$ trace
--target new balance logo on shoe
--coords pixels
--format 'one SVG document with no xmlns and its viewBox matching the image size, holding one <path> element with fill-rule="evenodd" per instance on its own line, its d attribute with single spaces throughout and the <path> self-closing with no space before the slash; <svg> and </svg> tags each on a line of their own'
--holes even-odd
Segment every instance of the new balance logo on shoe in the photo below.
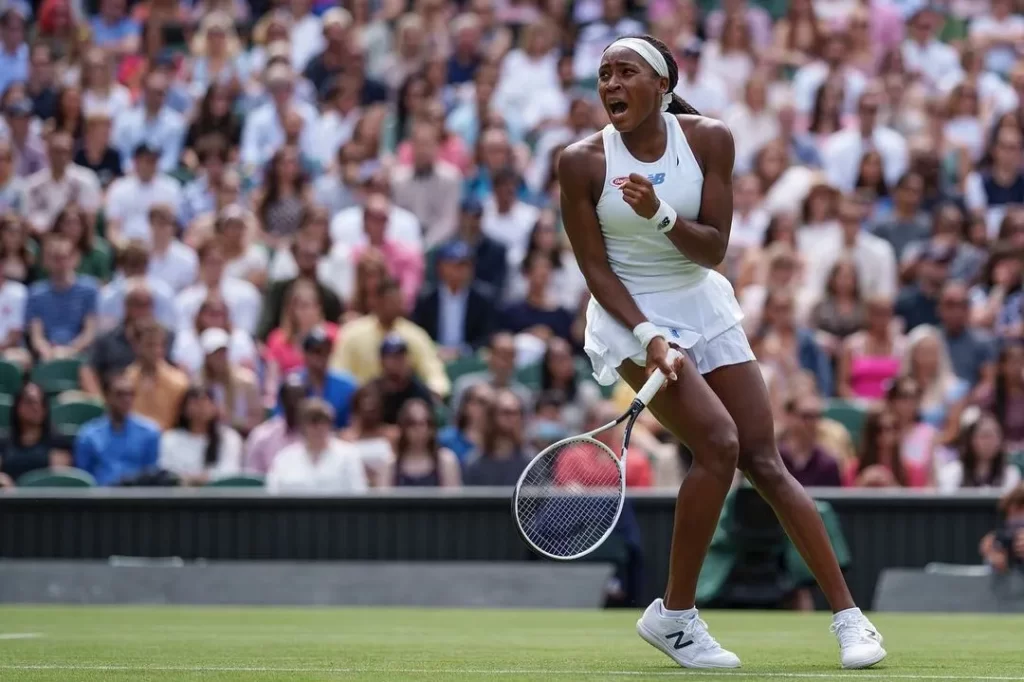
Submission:
<svg viewBox="0 0 1024 682">
<path fill-rule="evenodd" d="M 673 646 L 676 651 L 691 645 L 694 643 L 692 639 L 689 639 L 684 642 L 685 633 L 681 631 L 666 634 L 666 639 L 675 639 Z"/>
</svg>

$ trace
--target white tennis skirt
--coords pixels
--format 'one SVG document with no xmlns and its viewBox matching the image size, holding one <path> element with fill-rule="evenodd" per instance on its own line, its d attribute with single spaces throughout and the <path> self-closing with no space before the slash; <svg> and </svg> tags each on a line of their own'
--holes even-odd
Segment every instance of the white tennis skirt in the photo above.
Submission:
<svg viewBox="0 0 1024 682">
<path fill-rule="evenodd" d="M 705 278 L 689 287 L 668 291 L 633 295 L 634 300 L 649 321 L 663 330 L 667 341 L 684 349 L 700 373 L 706 374 L 719 367 L 751 361 L 755 358 L 741 325 L 743 314 L 728 280 L 716 271 L 709 271 Z M 603 385 L 611 385 L 619 379 L 617 369 L 627 358 L 642 366 L 646 363 L 646 353 L 631 331 L 621 324 L 592 297 L 588 306 L 584 348 L 591 361 L 596 380 Z"/>
</svg>

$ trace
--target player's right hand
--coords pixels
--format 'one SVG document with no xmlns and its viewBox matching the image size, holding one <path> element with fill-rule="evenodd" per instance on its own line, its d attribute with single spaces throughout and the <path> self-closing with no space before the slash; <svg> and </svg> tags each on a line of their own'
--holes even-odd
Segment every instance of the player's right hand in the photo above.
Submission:
<svg viewBox="0 0 1024 682">
<path fill-rule="evenodd" d="M 668 378 L 668 383 L 676 381 L 686 358 L 680 354 L 674 361 L 670 363 L 668 357 L 671 348 L 664 337 L 657 336 L 648 344 L 645 371 L 647 376 L 660 369 Z"/>
</svg>

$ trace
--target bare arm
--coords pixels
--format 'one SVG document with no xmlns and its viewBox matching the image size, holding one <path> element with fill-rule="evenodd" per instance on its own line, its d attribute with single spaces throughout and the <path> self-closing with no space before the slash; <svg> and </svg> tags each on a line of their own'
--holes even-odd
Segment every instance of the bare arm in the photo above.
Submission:
<svg viewBox="0 0 1024 682">
<path fill-rule="evenodd" d="M 677 250 L 692 261 L 707 268 L 714 268 L 724 260 L 730 236 L 733 210 L 732 179 L 735 151 L 733 139 L 727 127 L 718 120 L 700 117 L 691 125 L 693 135 L 688 137 L 696 156 L 703 164 L 704 178 L 700 209 L 696 222 L 677 216 L 674 226 L 666 235 Z M 628 182 L 622 186 L 623 198 L 642 217 L 651 219 L 658 210 L 660 203 L 649 180 L 638 174 L 631 174 Z"/>
<path fill-rule="evenodd" d="M 42 322 L 38 317 L 30 321 L 29 326 L 30 341 L 41 359 L 45 361 L 51 359 L 53 355 L 53 349 L 46 338 Z"/>
<path fill-rule="evenodd" d="M 565 230 L 578 264 L 592 295 L 603 308 L 628 329 L 632 329 L 647 320 L 624 285 L 610 267 L 596 211 L 596 204 L 592 195 L 591 186 L 594 173 L 604 168 L 595 169 L 595 163 L 599 157 L 599 153 L 589 139 L 572 145 L 564 150 L 559 159 L 558 166 L 561 193 L 560 202 Z"/>
<path fill-rule="evenodd" d="M 94 342 L 97 324 L 95 314 L 90 314 L 85 319 L 81 333 L 71 342 L 70 349 L 73 354 L 78 354 L 86 350 Z"/>
</svg>

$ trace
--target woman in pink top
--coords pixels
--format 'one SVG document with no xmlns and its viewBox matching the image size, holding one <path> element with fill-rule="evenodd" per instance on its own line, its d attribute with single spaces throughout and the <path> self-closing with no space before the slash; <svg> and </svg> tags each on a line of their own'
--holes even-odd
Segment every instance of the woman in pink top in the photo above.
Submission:
<svg viewBox="0 0 1024 682">
<path fill-rule="evenodd" d="M 323 328 L 326 334 L 333 342 L 338 328 L 336 324 L 324 321 L 324 315 L 314 283 L 305 279 L 300 279 L 293 284 L 287 295 L 284 303 L 279 327 L 270 332 L 266 344 L 265 359 L 277 367 L 278 376 L 284 376 L 304 366 L 303 339 L 315 328 L 319 326 Z"/>
<path fill-rule="evenodd" d="M 936 466 L 936 442 L 938 433 L 935 428 L 921 419 L 920 410 L 922 391 L 917 381 L 909 376 L 901 376 L 888 388 L 883 411 L 894 416 L 896 420 L 900 439 L 900 459 L 906 471 L 914 473 L 913 486 L 919 481 L 921 486 L 930 486 Z"/>
<path fill-rule="evenodd" d="M 930 464 L 903 460 L 901 451 L 899 419 L 889 410 L 875 409 L 866 419 L 861 437 L 861 445 L 857 460 L 851 462 L 845 473 L 843 485 L 862 487 L 928 487 L 931 481 L 931 471 Z"/>
<path fill-rule="evenodd" d="M 892 300 L 874 297 L 866 302 L 866 328 L 849 336 L 843 343 L 837 371 L 837 392 L 840 397 L 847 398 L 880 399 L 884 397 L 887 384 L 898 375 L 905 343 L 903 335 L 897 331 L 893 316 Z"/>
</svg>

